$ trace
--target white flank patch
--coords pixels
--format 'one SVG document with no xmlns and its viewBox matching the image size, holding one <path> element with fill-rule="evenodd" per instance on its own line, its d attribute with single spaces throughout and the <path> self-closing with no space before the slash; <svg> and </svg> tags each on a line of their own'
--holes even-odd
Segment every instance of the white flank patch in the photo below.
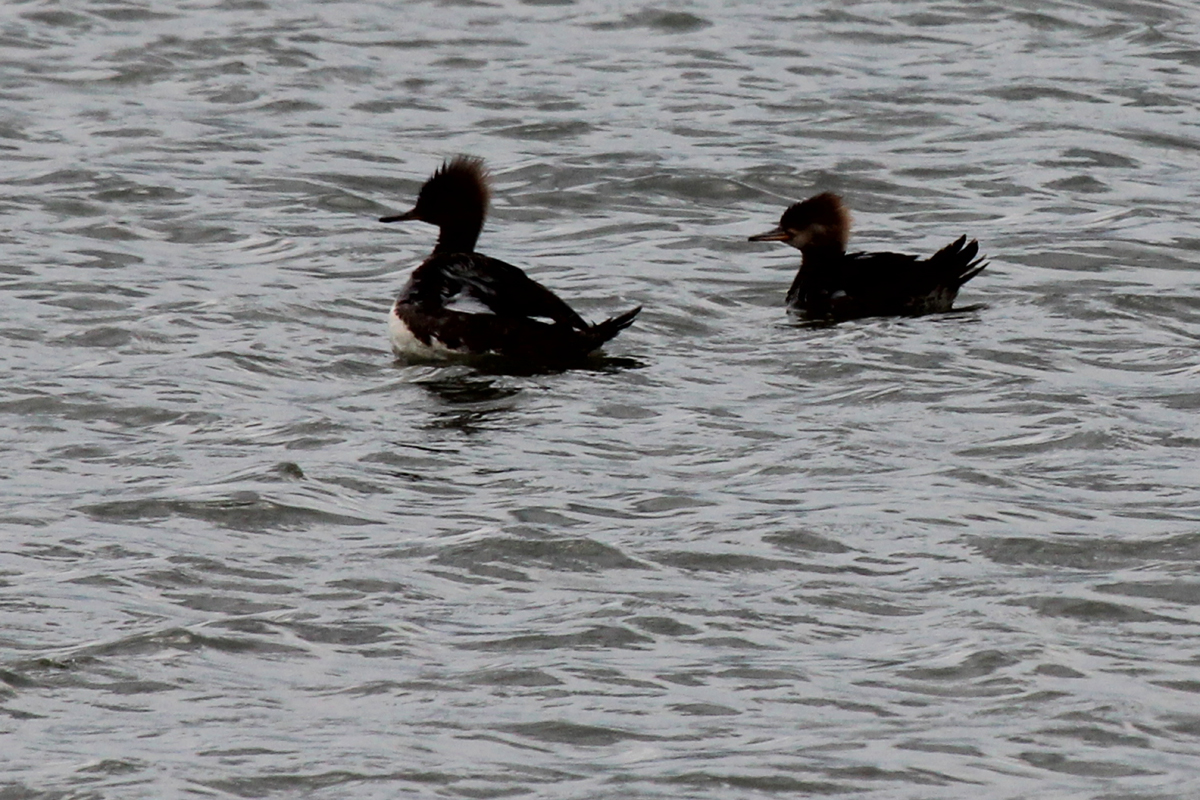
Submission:
<svg viewBox="0 0 1200 800">
<path fill-rule="evenodd" d="M 397 314 L 393 305 L 388 317 L 389 338 L 394 352 L 399 356 L 412 356 L 426 358 L 436 358 L 466 352 L 447 347 L 435 337 L 431 337 L 431 344 L 427 345 L 415 336 L 409 328 Z"/>
</svg>

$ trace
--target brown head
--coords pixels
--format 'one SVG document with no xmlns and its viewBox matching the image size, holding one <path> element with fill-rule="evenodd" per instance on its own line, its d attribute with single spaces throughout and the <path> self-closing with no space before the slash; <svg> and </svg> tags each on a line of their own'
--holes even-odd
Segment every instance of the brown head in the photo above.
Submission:
<svg viewBox="0 0 1200 800">
<path fill-rule="evenodd" d="M 423 185 L 414 208 L 403 214 L 381 217 L 380 221 L 385 223 L 413 220 L 419 220 L 438 226 L 441 230 L 437 250 L 452 252 L 471 252 L 482 228 L 490 197 L 487 173 L 482 159 L 468 156 L 457 156 L 443 164 Z"/>
<path fill-rule="evenodd" d="M 784 213 L 777 228 L 767 232 L 749 237 L 749 241 L 777 241 L 786 243 L 798 249 L 813 247 L 835 247 L 844 252 L 848 241 L 851 219 L 837 194 L 826 192 L 790 206 Z"/>
</svg>

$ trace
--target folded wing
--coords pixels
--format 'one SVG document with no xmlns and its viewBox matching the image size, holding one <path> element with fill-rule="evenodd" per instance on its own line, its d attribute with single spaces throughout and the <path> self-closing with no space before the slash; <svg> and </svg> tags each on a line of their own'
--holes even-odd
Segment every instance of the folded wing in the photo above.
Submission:
<svg viewBox="0 0 1200 800">
<path fill-rule="evenodd" d="M 437 267 L 430 271 L 443 276 L 439 287 L 441 303 L 445 304 L 462 294 L 490 309 L 496 315 L 508 317 L 546 318 L 579 330 L 586 330 L 589 326 L 580 316 L 555 294 L 529 277 L 520 268 L 494 258 L 474 253 L 435 254 L 422 266 Z"/>
</svg>

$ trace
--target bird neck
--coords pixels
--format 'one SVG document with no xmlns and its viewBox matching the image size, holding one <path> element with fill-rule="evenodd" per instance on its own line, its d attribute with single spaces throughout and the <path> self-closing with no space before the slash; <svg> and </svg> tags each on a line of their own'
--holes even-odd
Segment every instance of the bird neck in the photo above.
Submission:
<svg viewBox="0 0 1200 800">
<path fill-rule="evenodd" d="M 846 255 L 844 248 L 838 241 L 813 242 L 801 248 L 802 258 L 802 266 L 807 266 L 811 268 L 818 268 L 824 265 L 835 263 Z"/>
<path fill-rule="evenodd" d="M 482 219 L 444 224 L 440 227 L 439 236 L 433 252 L 438 253 L 468 253 L 473 252 L 482 227 Z"/>
<path fill-rule="evenodd" d="M 840 263 L 845 256 L 845 249 L 838 240 L 833 242 L 813 243 L 801 248 L 802 256 L 801 265 L 787 294 L 787 302 L 790 307 L 803 308 L 811 313 L 822 314 L 827 310 L 822 304 L 827 303 L 830 292 L 835 289 L 844 277 L 839 267 Z"/>
</svg>

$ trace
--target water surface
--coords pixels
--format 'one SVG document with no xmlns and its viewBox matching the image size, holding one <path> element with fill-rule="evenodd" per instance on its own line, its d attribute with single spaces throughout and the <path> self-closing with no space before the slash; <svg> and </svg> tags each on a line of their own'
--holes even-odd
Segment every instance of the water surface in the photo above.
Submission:
<svg viewBox="0 0 1200 800">
<path fill-rule="evenodd" d="M 30 2 L 9 5 L 0 19 L 0 146 L 5 150 L 0 403 L 0 587 L 0 795 L 25 798 L 234 797 L 546 797 L 1180 798 L 1200 794 L 1200 496 L 1198 202 L 1200 11 L 1179 2 L 717 4 L 243 2 Z M 404 210 L 440 159 L 463 151 L 488 159 L 496 194 L 481 250 L 525 267 L 594 320 L 639 303 L 646 311 L 591 369 L 535 376 L 394 361 L 386 346 L 386 307 L 435 237 L 427 226 L 378 226 L 379 214 Z M 744 239 L 774 224 L 786 204 L 822 190 L 839 191 L 856 214 L 855 246 L 928 254 L 964 232 L 979 239 L 992 265 L 962 291 L 958 314 L 813 327 L 788 319 L 781 306 L 798 254 Z"/>
</svg>

